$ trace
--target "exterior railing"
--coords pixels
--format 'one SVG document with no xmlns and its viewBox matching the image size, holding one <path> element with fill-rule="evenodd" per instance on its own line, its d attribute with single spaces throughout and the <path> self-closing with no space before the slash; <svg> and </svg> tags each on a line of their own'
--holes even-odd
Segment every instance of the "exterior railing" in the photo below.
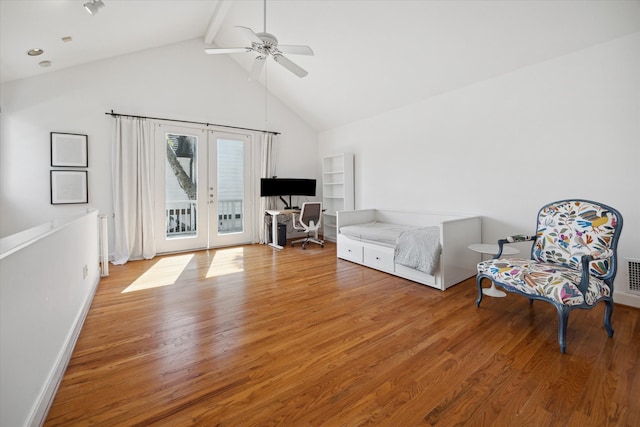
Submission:
<svg viewBox="0 0 640 427">
<path fill-rule="evenodd" d="M 218 202 L 218 234 L 224 234 L 238 232 L 243 232 L 243 219 L 242 215 L 243 211 L 243 200 L 222 200 Z"/>
<path fill-rule="evenodd" d="M 166 237 L 191 236 L 197 234 L 197 201 L 193 200 L 187 200 L 185 201 L 175 201 L 166 203 L 165 217 L 166 231 Z M 218 233 L 223 234 L 238 232 L 243 232 L 243 200 L 224 200 L 218 202 Z"/>
<path fill-rule="evenodd" d="M 179 236 L 188 236 L 197 234 L 197 205 L 197 200 L 187 200 L 185 201 L 174 201 L 166 203 L 165 217 L 166 231 L 166 237 Z"/>
</svg>

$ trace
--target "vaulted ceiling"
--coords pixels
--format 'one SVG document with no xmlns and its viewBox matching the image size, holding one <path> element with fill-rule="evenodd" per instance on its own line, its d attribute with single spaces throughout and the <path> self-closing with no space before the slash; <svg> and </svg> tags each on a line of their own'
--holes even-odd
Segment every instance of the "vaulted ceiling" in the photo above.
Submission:
<svg viewBox="0 0 640 427">
<path fill-rule="evenodd" d="M 318 131 L 326 130 L 504 74 L 540 62 L 640 31 L 640 1 L 535 1 L 513 0 L 502 1 L 302 0 L 267 0 L 266 31 L 274 34 L 281 44 L 305 44 L 312 47 L 316 56 L 287 56 L 310 73 L 302 80 L 272 61 L 268 62 L 266 72 L 261 74 L 261 82 L 271 91 Z M 87 0 L 0 0 L 0 80 L 6 82 L 106 58 L 196 38 L 203 39 L 203 46 L 233 47 L 248 46 L 248 41 L 236 26 L 251 27 L 256 33 L 264 30 L 264 4 L 262 0 L 174 0 L 104 0 L 105 7 L 92 17 L 81 7 Z M 231 55 L 248 73 L 255 53 L 240 53 Z M 35 57 L 27 56 L 27 50 L 41 47 L 46 53 Z M 45 68 L 38 65 L 43 60 L 51 61 L 51 66 Z M 211 66 L 216 67 L 216 56 L 211 56 Z M 71 42 L 61 41 L 66 36 L 73 38 Z"/>
</svg>

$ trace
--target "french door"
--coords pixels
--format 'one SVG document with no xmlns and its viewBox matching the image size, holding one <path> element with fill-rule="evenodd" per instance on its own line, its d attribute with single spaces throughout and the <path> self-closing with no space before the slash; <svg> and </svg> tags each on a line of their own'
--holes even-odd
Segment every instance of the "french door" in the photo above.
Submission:
<svg viewBox="0 0 640 427">
<path fill-rule="evenodd" d="M 196 127 L 156 124 L 155 129 L 155 229 L 156 251 L 160 253 L 200 249 L 248 243 L 253 240 L 253 198 L 251 192 L 252 177 L 250 135 L 239 133 L 225 133 Z"/>
<path fill-rule="evenodd" d="M 208 136 L 208 176 L 209 232 L 209 247 L 216 246 L 226 246 L 251 242 L 253 235 L 253 199 L 251 189 L 252 175 L 250 140 L 249 135 L 226 133 L 211 131 Z"/>
</svg>

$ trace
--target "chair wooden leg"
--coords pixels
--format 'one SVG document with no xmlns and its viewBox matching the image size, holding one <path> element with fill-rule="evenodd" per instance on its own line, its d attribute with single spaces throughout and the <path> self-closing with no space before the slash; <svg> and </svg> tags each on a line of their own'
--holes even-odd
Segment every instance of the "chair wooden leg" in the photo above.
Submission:
<svg viewBox="0 0 640 427">
<path fill-rule="evenodd" d="M 613 337 L 614 331 L 611 325 L 611 319 L 614 307 L 614 304 L 612 300 L 606 300 L 605 303 L 605 307 L 604 322 L 605 328 L 609 337 Z"/>
<path fill-rule="evenodd" d="M 477 282 L 478 293 L 478 297 L 476 301 L 476 307 L 479 307 L 482 300 L 483 295 L 481 282 L 482 282 L 483 277 L 479 275 L 478 275 L 476 280 Z"/>
<path fill-rule="evenodd" d="M 567 306 L 554 304 L 558 312 L 558 340 L 560 348 L 561 353 L 565 355 L 566 349 L 566 333 L 568 321 L 570 310 Z"/>
</svg>

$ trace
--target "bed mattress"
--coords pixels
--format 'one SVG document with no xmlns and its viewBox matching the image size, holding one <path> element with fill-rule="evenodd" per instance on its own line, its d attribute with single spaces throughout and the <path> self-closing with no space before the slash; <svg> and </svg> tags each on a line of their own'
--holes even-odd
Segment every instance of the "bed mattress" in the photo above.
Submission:
<svg viewBox="0 0 640 427">
<path fill-rule="evenodd" d="M 399 235 L 405 231 L 415 230 L 420 227 L 415 226 L 394 224 L 375 221 L 367 223 L 351 225 L 340 227 L 340 233 L 350 238 L 362 241 L 366 241 L 390 247 L 395 247 Z"/>
</svg>

